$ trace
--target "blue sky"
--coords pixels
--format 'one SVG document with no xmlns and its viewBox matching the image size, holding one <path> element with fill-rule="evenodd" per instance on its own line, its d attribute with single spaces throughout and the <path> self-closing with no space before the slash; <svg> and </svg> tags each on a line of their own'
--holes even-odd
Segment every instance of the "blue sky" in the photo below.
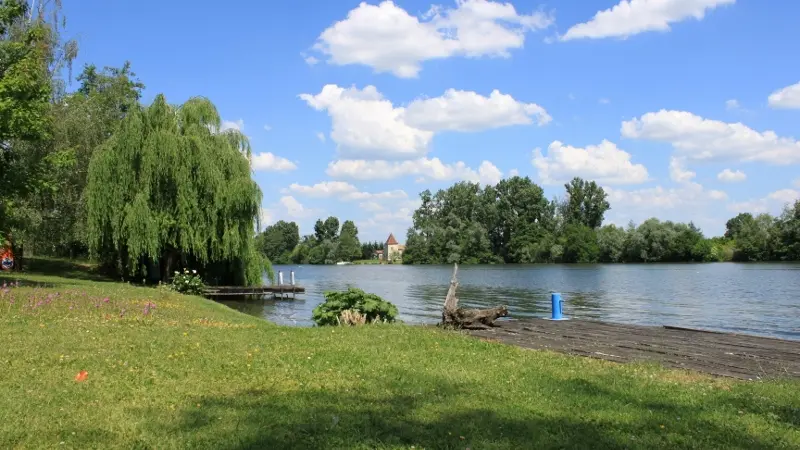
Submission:
<svg viewBox="0 0 800 450">
<path fill-rule="evenodd" d="M 227 125 L 238 127 L 250 137 L 254 153 L 254 175 L 263 190 L 265 221 L 294 220 L 309 234 L 316 218 L 331 215 L 356 221 L 362 239 L 384 239 L 391 230 L 402 240 L 421 190 L 444 188 L 461 179 L 490 183 L 514 173 L 533 178 L 550 197 L 563 195 L 563 183 L 575 175 L 596 180 L 611 193 L 607 222 L 622 224 L 651 217 L 694 222 L 709 235 L 722 234 L 726 220 L 741 211 L 778 213 L 784 203 L 800 197 L 800 60 L 798 55 L 800 3 L 742 0 L 568 0 L 546 3 L 524 0 L 367 1 L 303 0 L 280 2 L 242 1 L 231 7 L 207 0 L 135 1 L 82 0 L 65 3 L 68 36 L 79 39 L 78 68 L 85 63 L 119 66 L 127 59 L 146 86 L 145 102 L 162 92 L 172 104 L 200 94 L 214 101 Z"/>
</svg>

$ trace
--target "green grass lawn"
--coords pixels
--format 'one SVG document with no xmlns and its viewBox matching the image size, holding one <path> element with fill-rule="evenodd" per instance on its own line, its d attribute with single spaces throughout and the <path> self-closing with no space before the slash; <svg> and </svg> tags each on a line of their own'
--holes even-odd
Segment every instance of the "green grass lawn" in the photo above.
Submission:
<svg viewBox="0 0 800 450">
<path fill-rule="evenodd" d="M 513 348 L 431 328 L 380 325 L 357 328 L 286 328 L 247 316 L 205 299 L 117 283 L 32 274 L 19 277 L 24 283 L 46 283 L 46 287 L 13 287 L 0 294 L 0 448 L 262 448 L 266 449 L 409 448 L 483 449 L 592 448 L 720 448 L 800 448 L 800 383 L 791 381 L 740 382 L 644 365 L 622 365 L 584 358 Z M 89 372 L 84 382 L 74 380 L 81 370 Z M 0 274 L 0 285 L 11 278 Z"/>
</svg>

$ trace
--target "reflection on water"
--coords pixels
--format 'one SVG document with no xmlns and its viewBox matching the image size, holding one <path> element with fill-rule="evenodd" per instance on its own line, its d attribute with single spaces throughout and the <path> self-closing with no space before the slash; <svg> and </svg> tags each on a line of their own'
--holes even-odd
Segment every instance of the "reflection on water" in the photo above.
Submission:
<svg viewBox="0 0 800 450">
<path fill-rule="evenodd" d="M 550 310 L 549 292 L 561 292 L 565 301 L 564 311 L 567 316 L 613 322 L 653 325 L 669 325 L 713 329 L 800 339 L 800 264 L 725 264 L 595 265 L 463 266 L 459 269 L 459 296 L 461 305 L 471 307 L 488 307 L 500 304 L 508 305 L 512 317 L 546 317 Z M 323 300 L 323 293 L 328 290 L 342 290 L 352 286 L 377 294 L 398 306 L 401 320 L 411 323 L 435 323 L 439 318 L 452 271 L 450 266 L 353 265 L 349 266 L 278 266 L 276 270 L 295 271 L 298 284 L 308 290 L 294 300 L 227 298 L 219 300 L 240 311 L 283 324 L 309 326 L 313 308 Z"/>
</svg>

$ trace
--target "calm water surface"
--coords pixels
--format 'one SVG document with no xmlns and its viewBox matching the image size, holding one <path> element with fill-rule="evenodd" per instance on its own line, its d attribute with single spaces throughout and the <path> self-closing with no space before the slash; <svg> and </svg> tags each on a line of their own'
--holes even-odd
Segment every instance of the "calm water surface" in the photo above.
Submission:
<svg viewBox="0 0 800 450">
<path fill-rule="evenodd" d="M 484 307 L 507 304 L 512 317 L 548 317 L 550 310 L 549 292 L 561 292 L 564 299 L 564 311 L 566 316 L 613 322 L 649 325 L 670 325 L 766 335 L 800 340 L 800 264 L 709 264 L 468 266 L 459 267 L 459 296 L 461 306 Z M 287 281 L 289 270 L 295 271 L 297 283 L 308 290 L 295 300 L 231 299 L 221 301 L 238 310 L 282 324 L 310 326 L 313 308 L 323 300 L 325 290 L 343 290 L 351 285 L 379 295 L 398 306 L 401 320 L 410 323 L 434 323 L 438 321 L 452 271 L 452 266 L 353 265 L 349 266 L 304 266 L 276 266 L 275 271 L 282 270 Z"/>
</svg>

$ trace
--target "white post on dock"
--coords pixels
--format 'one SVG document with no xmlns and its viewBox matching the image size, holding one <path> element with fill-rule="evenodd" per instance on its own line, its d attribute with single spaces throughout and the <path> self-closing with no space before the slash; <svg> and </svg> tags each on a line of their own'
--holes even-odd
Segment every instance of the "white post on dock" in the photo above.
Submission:
<svg viewBox="0 0 800 450">
<path fill-rule="evenodd" d="M 282 271 L 279 271 L 278 274 L 278 282 L 279 286 L 282 286 L 283 284 L 283 275 Z"/>
<path fill-rule="evenodd" d="M 295 273 L 294 271 L 290 271 L 290 283 L 293 287 L 295 284 Z"/>
</svg>

